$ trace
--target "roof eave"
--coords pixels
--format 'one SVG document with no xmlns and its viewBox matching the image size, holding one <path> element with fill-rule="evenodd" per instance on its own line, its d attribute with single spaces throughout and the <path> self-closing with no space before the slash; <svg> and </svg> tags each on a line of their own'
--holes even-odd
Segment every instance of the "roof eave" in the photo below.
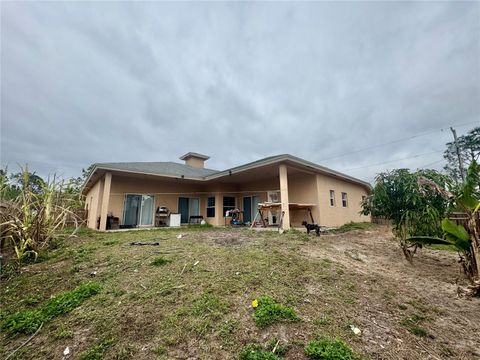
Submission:
<svg viewBox="0 0 480 360">
<path fill-rule="evenodd" d="M 85 181 L 82 187 L 82 193 L 87 188 L 86 185 L 90 180 L 93 174 L 98 170 L 114 171 L 119 172 L 134 174 L 146 175 L 160 177 L 165 177 L 175 179 L 187 180 L 200 181 L 204 181 L 204 178 L 196 178 L 183 175 L 179 176 L 167 174 L 162 174 L 130 170 L 122 169 L 95 164 L 95 166 Z"/>
<path fill-rule="evenodd" d="M 282 154 L 264 161 L 256 162 L 253 164 L 249 164 L 243 165 L 213 174 L 205 177 L 205 180 L 212 180 L 220 178 L 225 176 L 229 176 L 235 173 L 241 172 L 252 169 L 258 168 L 258 167 L 270 165 L 284 161 L 289 161 L 308 167 L 312 168 L 317 171 L 320 171 L 345 180 L 362 185 L 371 190 L 372 188 L 369 183 L 353 177 L 319 165 L 302 159 L 288 154 Z"/>
</svg>

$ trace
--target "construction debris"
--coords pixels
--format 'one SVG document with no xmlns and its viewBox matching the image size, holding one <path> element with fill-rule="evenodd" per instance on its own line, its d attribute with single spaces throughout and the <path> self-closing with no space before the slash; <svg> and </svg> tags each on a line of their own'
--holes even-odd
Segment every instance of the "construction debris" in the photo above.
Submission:
<svg viewBox="0 0 480 360">
<path fill-rule="evenodd" d="M 465 287 L 460 287 L 460 285 L 457 289 L 457 292 L 459 296 L 463 295 L 467 298 L 478 297 L 480 297 L 480 280 L 479 280 L 472 282 L 474 283 Z"/>
<path fill-rule="evenodd" d="M 351 330 L 352 330 L 355 335 L 361 335 L 361 330 L 357 327 L 353 325 L 350 325 Z"/>
<path fill-rule="evenodd" d="M 63 354 L 64 356 L 68 356 L 70 353 L 70 348 L 67 346 L 64 350 Z"/>
</svg>

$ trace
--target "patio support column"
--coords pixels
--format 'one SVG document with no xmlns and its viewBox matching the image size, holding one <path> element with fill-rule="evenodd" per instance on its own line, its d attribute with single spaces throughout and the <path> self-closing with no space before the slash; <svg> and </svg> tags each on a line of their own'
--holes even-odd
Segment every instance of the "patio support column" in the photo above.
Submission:
<svg viewBox="0 0 480 360">
<path fill-rule="evenodd" d="M 102 231 L 106 231 L 107 219 L 108 210 L 110 194 L 111 184 L 112 174 L 108 171 L 105 175 L 103 192 L 101 208 L 100 219 L 100 225 L 99 230 Z"/>
<path fill-rule="evenodd" d="M 222 215 L 223 209 L 223 198 L 220 192 L 219 192 L 215 194 L 215 224 L 216 226 L 220 226 L 224 225 L 223 214 Z"/>
<path fill-rule="evenodd" d="M 284 213 L 282 225 L 282 229 L 286 230 L 290 229 L 289 203 L 288 192 L 288 185 L 287 168 L 285 164 L 280 164 L 279 167 L 280 192 L 281 200 L 281 209 Z"/>
<path fill-rule="evenodd" d="M 321 177 L 318 173 L 316 176 L 315 182 L 316 188 L 316 197 L 315 201 L 316 205 L 316 209 L 314 213 L 314 218 L 317 224 L 321 226 L 323 224 L 321 220 L 322 214 L 320 208 L 321 210 L 322 200 L 322 182 Z"/>
</svg>

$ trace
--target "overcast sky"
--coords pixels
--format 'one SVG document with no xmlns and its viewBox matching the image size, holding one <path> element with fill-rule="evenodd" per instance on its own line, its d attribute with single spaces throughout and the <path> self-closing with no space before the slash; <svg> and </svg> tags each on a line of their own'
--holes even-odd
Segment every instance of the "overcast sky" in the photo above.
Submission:
<svg viewBox="0 0 480 360">
<path fill-rule="evenodd" d="M 11 2 L 2 1 L 1 5 L 1 164 L 15 171 L 19 162 L 43 175 L 56 172 L 66 176 L 79 176 L 82 169 L 95 162 L 150 161 L 179 161 L 178 157 L 191 150 L 211 156 L 206 166 L 220 170 L 271 155 L 289 153 L 369 181 L 380 171 L 401 167 L 442 167 L 444 143 L 451 140 L 450 125 L 467 124 L 456 128 L 459 136 L 480 123 L 480 2 L 417 2 L 219 3 Z M 372 146 L 426 133 L 415 138 L 376 147 Z"/>
</svg>

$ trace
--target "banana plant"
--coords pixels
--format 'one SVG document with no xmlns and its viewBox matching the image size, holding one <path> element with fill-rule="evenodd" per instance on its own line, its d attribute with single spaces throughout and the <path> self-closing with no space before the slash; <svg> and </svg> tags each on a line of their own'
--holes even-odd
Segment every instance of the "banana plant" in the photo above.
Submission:
<svg viewBox="0 0 480 360">
<path fill-rule="evenodd" d="M 460 262 L 467 277 L 472 281 L 478 278 L 480 274 L 480 243 L 479 239 L 480 219 L 480 167 L 474 160 L 470 165 L 467 173 L 467 177 L 465 182 L 455 194 L 444 191 L 442 192 L 451 198 L 456 210 L 465 214 L 467 221 L 463 224 L 457 224 L 453 221 L 447 218 L 443 219 L 441 225 L 443 232 L 443 238 L 424 236 L 412 236 L 406 239 L 409 243 L 421 246 L 425 244 L 432 244 L 454 246 L 460 257 Z M 423 186 L 429 186 L 428 182 L 423 182 Z"/>
</svg>

